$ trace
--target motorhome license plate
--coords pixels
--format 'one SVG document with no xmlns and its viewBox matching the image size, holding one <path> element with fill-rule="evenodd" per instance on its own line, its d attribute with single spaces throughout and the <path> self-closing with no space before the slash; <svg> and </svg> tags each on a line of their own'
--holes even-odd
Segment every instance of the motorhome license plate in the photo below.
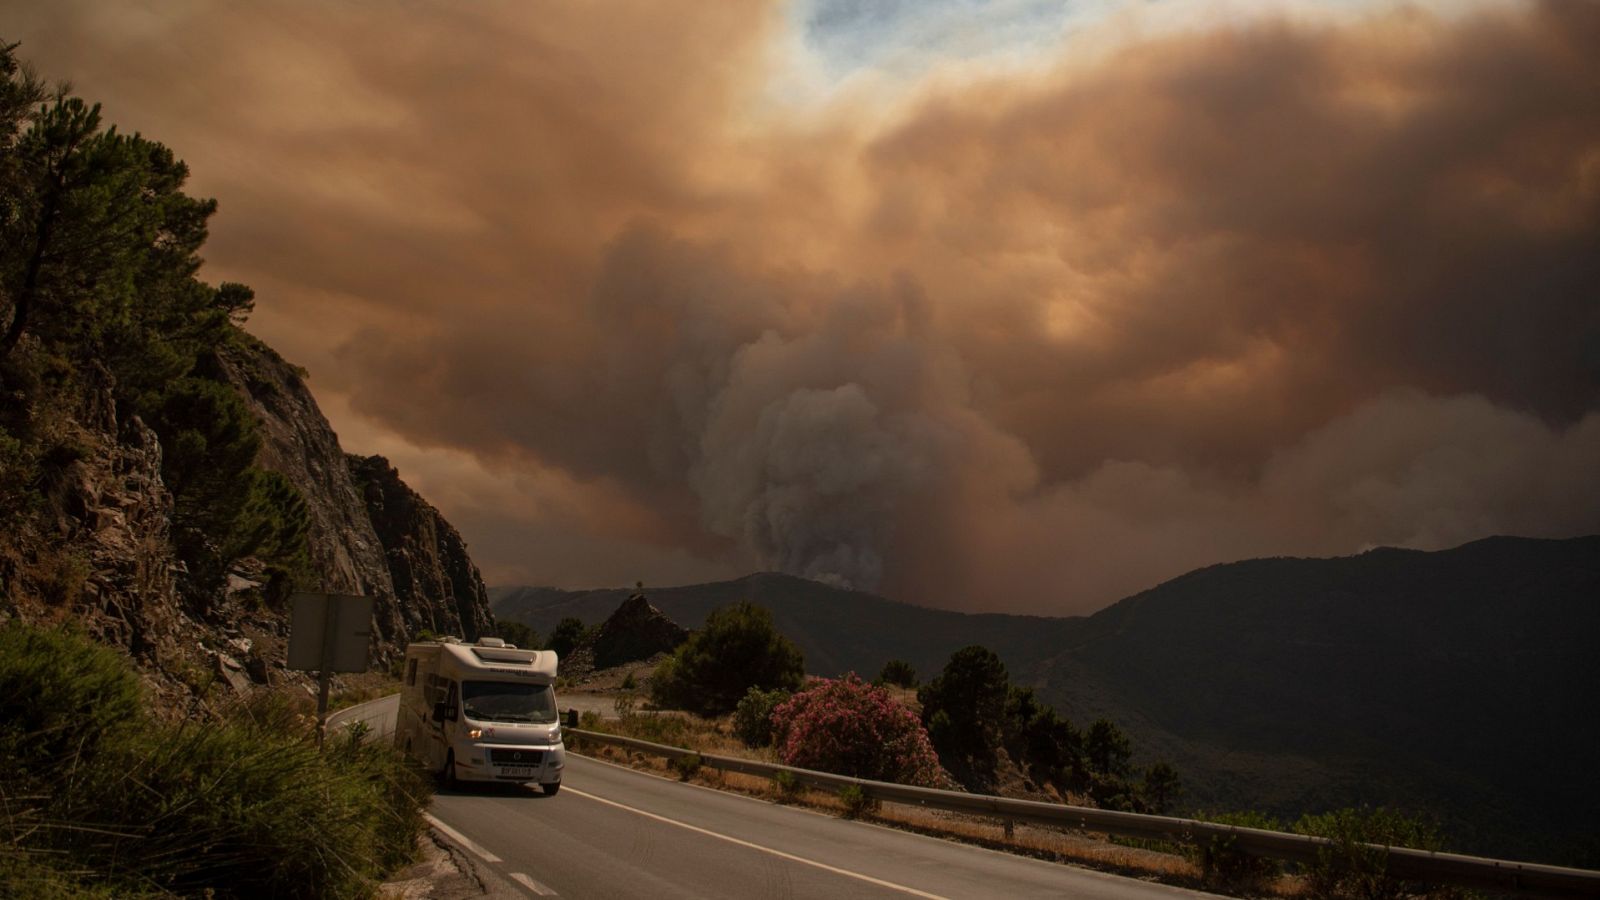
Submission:
<svg viewBox="0 0 1600 900">
<path fill-rule="evenodd" d="M 506 777 L 533 777 L 536 771 L 534 767 L 522 766 L 502 766 L 499 770 L 499 774 Z"/>
</svg>

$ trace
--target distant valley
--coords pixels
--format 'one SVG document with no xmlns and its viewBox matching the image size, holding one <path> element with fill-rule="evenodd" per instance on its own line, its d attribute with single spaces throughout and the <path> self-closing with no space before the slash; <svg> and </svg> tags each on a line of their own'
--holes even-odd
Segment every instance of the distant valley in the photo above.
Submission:
<svg viewBox="0 0 1600 900">
<path fill-rule="evenodd" d="M 998 652 L 1016 682 L 1034 686 L 1045 700 L 1081 724 L 1104 714 L 1130 732 L 1140 750 L 1178 765 L 1188 787 L 1180 807 L 1216 811 L 1254 808 L 1286 817 L 1345 805 L 1396 805 L 1439 815 L 1458 850 L 1594 866 L 1600 850 L 1587 816 L 1600 805 L 1600 779 L 1594 778 L 1593 749 L 1600 745 L 1600 663 L 1593 644 L 1600 629 L 1600 536 L 1560 540 L 1490 538 L 1438 553 L 1382 548 L 1344 559 L 1257 559 L 1199 569 L 1084 618 L 1049 618 L 936 611 L 770 572 L 712 584 L 646 590 L 651 602 L 685 627 L 697 628 L 712 609 L 745 599 L 771 609 L 778 627 L 800 646 L 814 675 L 875 674 L 887 659 L 906 659 L 924 679 L 937 673 L 954 649 L 978 643 Z M 633 591 L 627 588 L 581 591 L 502 586 L 489 591 L 495 614 L 548 633 L 563 616 L 598 624 Z"/>
</svg>

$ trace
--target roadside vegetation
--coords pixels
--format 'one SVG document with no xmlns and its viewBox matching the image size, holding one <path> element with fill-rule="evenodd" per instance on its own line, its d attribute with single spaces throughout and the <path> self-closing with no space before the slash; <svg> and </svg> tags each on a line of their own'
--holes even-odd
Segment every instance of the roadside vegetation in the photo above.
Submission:
<svg viewBox="0 0 1600 900">
<path fill-rule="evenodd" d="M 1466 891 L 1405 881 L 1386 875 L 1381 855 L 1370 854 L 1354 842 L 1372 842 L 1437 849 L 1437 841 L 1414 842 L 1416 833 L 1434 833 L 1421 818 L 1385 809 L 1338 810 L 1323 817 L 1308 817 L 1290 827 L 1260 813 L 1189 815 L 1200 820 L 1328 836 L 1314 821 L 1322 818 L 1369 823 L 1365 828 L 1345 832 L 1347 841 L 1313 865 L 1299 866 L 1248 856 L 1227 841 L 1186 844 L 1130 840 L 1060 828 L 1021 824 L 1008 828 L 997 819 L 888 803 L 876 804 L 847 789 L 837 793 L 808 789 L 784 772 L 771 779 L 715 770 L 704 765 L 699 754 L 734 756 L 782 763 L 773 746 L 751 747 L 740 737 L 735 716 L 707 718 L 673 712 L 638 710 L 636 699 L 623 696 L 615 719 L 585 712 L 580 721 L 581 729 L 632 737 L 692 751 L 682 757 L 662 757 L 594 743 L 568 732 L 568 750 L 687 782 L 1012 853 L 1240 897 L 1277 897 L 1301 900 L 1464 900 L 1478 895 Z"/>
<path fill-rule="evenodd" d="M 997 794 L 1020 787 L 1030 799 L 1054 798 L 1067 803 L 1136 812 L 1170 813 L 1183 792 L 1178 772 L 1164 761 L 1136 768 L 1132 741 L 1112 723 L 1101 719 L 1080 730 L 1025 688 L 1012 684 L 1000 659 L 985 647 L 971 646 L 956 652 L 940 672 L 914 692 L 916 674 L 902 661 L 889 661 L 873 684 L 851 674 L 837 679 L 815 678 L 797 686 L 804 660 L 776 631 L 766 610 L 744 603 L 712 613 L 704 630 L 692 636 L 651 678 L 650 709 L 641 708 L 641 696 L 628 691 L 616 698 L 614 719 L 585 712 L 579 726 L 692 751 L 681 756 L 654 756 L 568 737 L 570 749 L 684 780 L 1003 850 L 1241 896 L 1306 897 L 1352 900 L 1466 897 L 1463 891 L 1401 881 L 1386 875 L 1383 855 L 1364 848 L 1369 842 L 1439 850 L 1438 831 L 1420 818 L 1385 809 L 1339 810 L 1285 825 L 1259 813 L 1187 814 L 1201 820 L 1329 837 L 1335 843 L 1311 865 L 1293 866 L 1244 854 L 1229 840 L 1171 843 L 1125 840 L 1041 826 L 1003 824 L 990 818 L 872 802 L 857 788 L 834 793 L 807 789 L 786 772 L 768 780 L 704 767 L 701 754 L 736 756 L 867 779 Z"/>
<path fill-rule="evenodd" d="M 0 627 L 0 852 L 0 897 L 119 897 L 172 896 L 338 898 L 371 896 L 383 875 L 410 860 L 424 826 L 421 815 L 430 787 L 389 747 L 341 740 L 318 752 L 308 709 L 283 695 L 264 694 L 233 708 L 217 721 L 170 724 L 152 715 L 141 694 L 139 680 L 121 654 L 67 630 L 31 628 L 14 622 Z"/>
<path fill-rule="evenodd" d="M 795 691 L 801 686 L 804 676 L 803 657 L 799 649 L 775 629 L 769 610 L 749 603 L 740 603 L 713 611 L 707 618 L 702 629 L 694 633 L 659 666 L 652 681 L 652 700 L 658 707 L 684 710 L 704 716 L 720 716 L 734 711 L 749 689 Z"/>
<path fill-rule="evenodd" d="M 945 778 L 927 734 L 913 712 L 896 701 L 886 690 L 865 683 L 852 673 L 838 679 L 818 679 L 771 710 L 772 738 L 777 756 L 785 765 L 872 780 L 930 787 L 944 787 Z"/>
</svg>

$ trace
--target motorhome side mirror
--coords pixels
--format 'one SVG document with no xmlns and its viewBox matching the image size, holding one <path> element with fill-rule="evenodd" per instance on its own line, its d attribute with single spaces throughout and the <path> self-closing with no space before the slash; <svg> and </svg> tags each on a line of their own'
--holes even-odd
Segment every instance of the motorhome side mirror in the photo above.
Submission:
<svg viewBox="0 0 1600 900">
<path fill-rule="evenodd" d="M 579 714 L 577 708 L 569 708 L 566 717 L 566 728 L 578 728 L 579 724 Z"/>
<path fill-rule="evenodd" d="M 448 707 L 446 703 L 442 701 L 434 704 L 432 714 L 432 721 L 442 723 L 448 716 Z"/>
</svg>

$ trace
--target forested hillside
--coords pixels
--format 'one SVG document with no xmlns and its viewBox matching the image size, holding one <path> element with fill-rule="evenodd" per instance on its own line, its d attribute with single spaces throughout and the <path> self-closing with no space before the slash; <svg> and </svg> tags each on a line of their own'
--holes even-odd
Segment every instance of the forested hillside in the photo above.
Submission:
<svg viewBox="0 0 1600 900">
<path fill-rule="evenodd" d="M 1600 659 L 1593 650 L 1600 629 L 1600 536 L 1563 540 L 1493 538 L 1434 553 L 1384 548 L 1347 558 L 1254 560 L 1199 570 L 1138 595 L 1085 620 L 1070 642 L 1032 671 L 1041 696 L 1075 717 L 1116 713 L 1130 733 L 1184 771 L 1192 802 L 1212 809 L 1254 807 L 1289 816 L 1314 808 L 1365 803 L 1425 810 L 1440 817 L 1458 846 L 1468 850 L 1594 866 L 1600 859 L 1587 811 L 1600 806 L 1600 782 L 1593 777 L 1594 748 L 1600 745 Z"/>
</svg>

